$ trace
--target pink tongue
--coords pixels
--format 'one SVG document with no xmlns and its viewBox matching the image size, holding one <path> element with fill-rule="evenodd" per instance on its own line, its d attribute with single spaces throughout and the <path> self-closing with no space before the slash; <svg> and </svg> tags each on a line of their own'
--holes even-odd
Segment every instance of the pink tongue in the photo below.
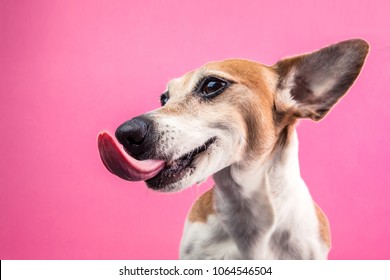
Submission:
<svg viewBox="0 0 390 280">
<path fill-rule="evenodd" d="M 112 136 L 107 132 L 101 132 L 98 136 L 98 147 L 101 159 L 108 170 L 112 173 L 118 176 L 123 179 L 131 181 L 136 181 L 147 180 L 155 176 L 163 169 L 165 165 L 165 161 L 161 160 L 149 160 L 139 161 L 133 158 L 127 154 L 113 136 Z"/>
</svg>

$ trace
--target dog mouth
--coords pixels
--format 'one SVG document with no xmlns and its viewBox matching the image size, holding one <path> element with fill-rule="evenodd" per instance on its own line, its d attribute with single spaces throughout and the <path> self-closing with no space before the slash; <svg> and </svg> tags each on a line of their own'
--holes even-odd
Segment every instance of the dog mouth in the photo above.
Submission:
<svg viewBox="0 0 390 280">
<path fill-rule="evenodd" d="M 139 161 L 130 156 L 112 135 L 107 132 L 101 132 L 98 137 L 98 145 L 100 156 L 106 168 L 112 173 L 123 179 L 130 181 L 145 181 L 150 188 L 157 190 L 162 189 L 166 186 L 175 183 L 179 181 L 189 173 L 193 172 L 196 168 L 193 165 L 194 160 L 203 153 L 216 141 L 216 137 L 213 137 L 208 140 L 202 145 L 174 160 L 151 159 Z"/>
<path fill-rule="evenodd" d="M 192 174 L 196 168 L 193 164 L 194 160 L 209 149 L 210 146 L 216 141 L 216 137 L 213 137 L 208 140 L 202 145 L 187 153 L 183 155 L 179 158 L 172 161 L 167 161 L 165 167 L 155 176 L 145 181 L 150 188 L 157 190 L 161 189 L 168 185 L 173 184 L 179 181 L 189 173 Z"/>
</svg>

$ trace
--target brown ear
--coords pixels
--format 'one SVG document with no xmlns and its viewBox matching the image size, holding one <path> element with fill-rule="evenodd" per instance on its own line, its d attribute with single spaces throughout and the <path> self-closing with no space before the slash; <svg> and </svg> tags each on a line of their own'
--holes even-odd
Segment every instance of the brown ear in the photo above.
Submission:
<svg viewBox="0 0 390 280">
<path fill-rule="evenodd" d="M 310 118 L 317 121 L 323 118 L 337 101 L 344 95 L 351 86 L 359 74 L 368 53 L 369 47 L 368 43 L 360 39 L 354 39 L 341 42 L 312 53 L 285 59 L 280 61 L 274 66 L 279 76 L 278 89 L 278 93 L 284 95 L 284 99 L 290 98 L 294 101 L 295 113 L 297 117 Z"/>
</svg>

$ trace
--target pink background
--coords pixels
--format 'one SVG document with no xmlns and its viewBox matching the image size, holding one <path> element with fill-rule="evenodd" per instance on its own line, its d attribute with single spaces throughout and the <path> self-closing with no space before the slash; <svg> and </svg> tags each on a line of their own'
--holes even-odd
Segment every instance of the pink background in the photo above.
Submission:
<svg viewBox="0 0 390 280">
<path fill-rule="evenodd" d="M 313 196 L 327 214 L 331 222 L 333 239 L 332 259 L 390 259 L 390 178 L 389 166 L 390 120 L 389 109 L 390 93 L 390 6 L 388 1 L 140 1 L 27 1 L 0 1 L 0 144 L 0 259 L 176 259 L 184 219 L 191 204 L 211 183 L 171 195 L 149 192 L 143 183 L 129 183 L 109 174 L 99 159 L 96 142 L 97 133 L 104 128 L 113 131 L 123 121 L 159 106 L 159 95 L 164 89 L 167 81 L 209 61 L 233 57 L 247 58 L 270 64 L 285 56 L 311 51 L 340 40 L 359 37 L 370 41 L 371 51 L 361 75 L 349 93 L 323 122 L 302 121 L 299 126 L 301 168 L 303 177 L 309 186 Z"/>
</svg>

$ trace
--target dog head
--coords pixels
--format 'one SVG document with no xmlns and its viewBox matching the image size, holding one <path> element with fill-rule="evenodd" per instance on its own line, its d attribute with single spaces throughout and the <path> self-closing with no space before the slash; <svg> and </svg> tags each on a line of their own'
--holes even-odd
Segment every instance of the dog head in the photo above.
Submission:
<svg viewBox="0 0 390 280">
<path fill-rule="evenodd" d="M 106 167 L 113 173 L 124 179 L 133 181 L 144 180 L 151 189 L 162 191 L 177 191 L 200 181 L 226 167 L 236 163 L 244 165 L 252 161 L 269 156 L 282 141 L 283 131 L 299 118 L 310 118 L 317 121 L 323 118 L 337 101 L 344 95 L 358 76 L 368 51 L 368 43 L 358 39 L 341 42 L 312 53 L 281 60 L 273 66 L 267 66 L 251 61 L 234 59 L 210 63 L 169 82 L 167 89 L 161 96 L 162 107 L 132 119 L 119 126 L 115 134 L 117 141 L 106 132 L 99 134 L 98 143 L 101 157 Z"/>
</svg>

